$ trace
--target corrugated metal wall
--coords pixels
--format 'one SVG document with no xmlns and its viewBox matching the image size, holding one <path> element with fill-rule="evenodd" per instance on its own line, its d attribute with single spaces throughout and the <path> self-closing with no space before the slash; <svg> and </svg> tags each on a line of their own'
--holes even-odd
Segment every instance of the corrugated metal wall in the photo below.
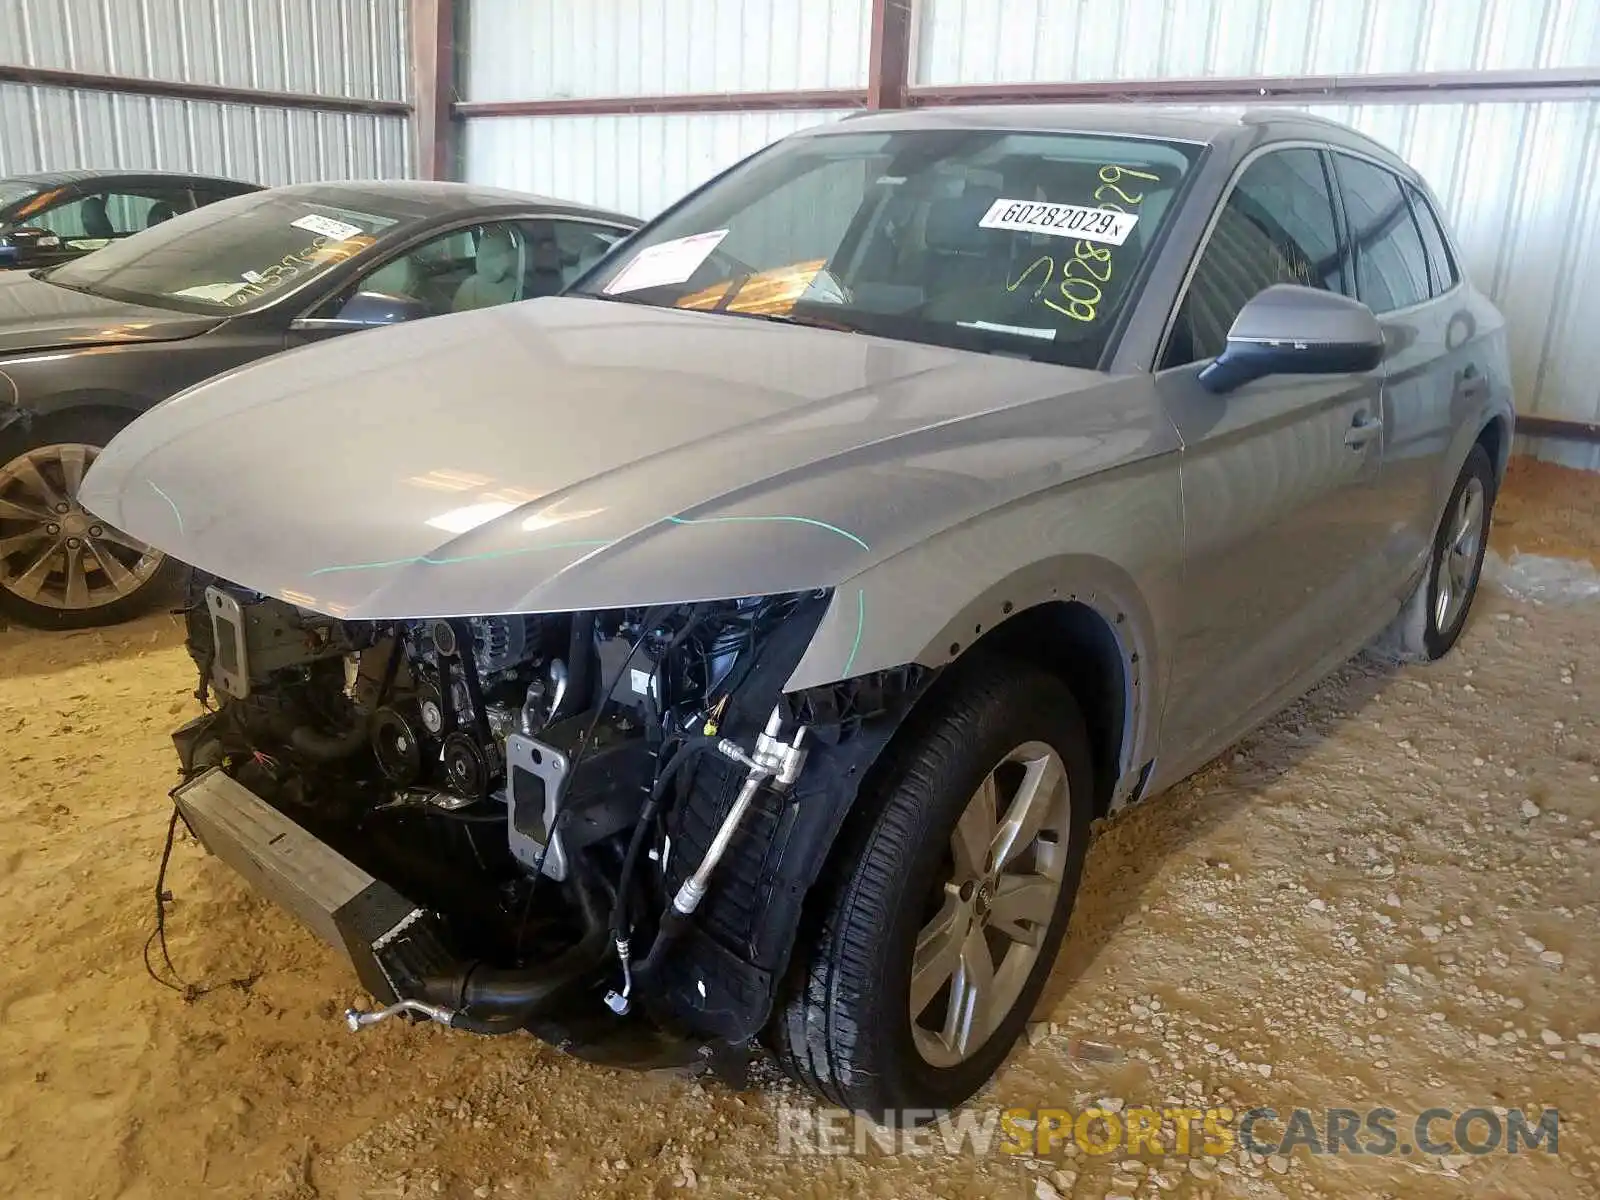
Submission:
<svg viewBox="0 0 1600 1200">
<path fill-rule="evenodd" d="M 697 185 L 750 153 L 802 127 L 838 118 L 838 112 L 777 111 L 752 113 L 480 118 L 468 121 L 465 132 L 466 177 L 474 181 L 583 201 L 638 216 L 651 216 Z"/>
<path fill-rule="evenodd" d="M 931 84 L 1117 80 L 1220 76 L 1372 73 L 1583 66 L 1600 61 L 1600 5 L 1593 0 L 921 0 L 923 16 L 918 42 L 916 82 Z"/>
<path fill-rule="evenodd" d="M 0 0 L 0 62 L 116 75 L 369 99 L 404 100 L 409 89 L 406 0 Z M 9 84 L 0 86 L 0 172 L 79 167 L 136 167 L 210 172 L 272 184 L 326 177 L 409 175 L 411 171 L 407 124 L 403 117 L 324 113 L 253 105 L 229 105 Z"/>
<path fill-rule="evenodd" d="M 536 99 L 863 87 L 867 78 L 869 0 L 467 0 L 465 94 L 471 100 Z"/>
<path fill-rule="evenodd" d="M 467 0 L 463 89 L 467 100 L 523 100 L 866 87 L 870 0 Z M 474 181 L 534 190 L 648 216 L 733 162 L 796 129 L 839 117 L 839 112 L 782 111 L 753 113 L 481 118 L 468 120 L 464 140 L 465 177 Z"/>
<path fill-rule="evenodd" d="M 1281 75 L 1564 68 L 1600 65 L 1600 4 L 1593 0 L 1092 0 L 922 0 L 915 81 L 926 85 Z M 1600 101 L 1319 106 L 1310 110 L 1354 125 L 1395 149 L 1429 178 L 1446 206 L 1473 278 L 1506 312 L 1510 325 L 1517 403 L 1522 413 L 1595 422 L 1600 413 L 1600 293 L 1586 284 L 1600 272 Z M 1543 439 L 1531 449 L 1573 465 L 1600 469 L 1600 449 Z"/>
</svg>

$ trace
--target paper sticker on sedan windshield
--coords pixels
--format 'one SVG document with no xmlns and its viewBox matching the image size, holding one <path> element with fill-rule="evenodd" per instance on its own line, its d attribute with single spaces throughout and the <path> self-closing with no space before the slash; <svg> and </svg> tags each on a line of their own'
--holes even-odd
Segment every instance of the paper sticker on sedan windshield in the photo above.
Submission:
<svg viewBox="0 0 1600 1200">
<path fill-rule="evenodd" d="M 724 229 L 671 240 L 641 250 L 604 288 L 605 294 L 615 294 L 655 287 L 685 283 L 727 235 L 728 230 Z"/>
<path fill-rule="evenodd" d="M 1046 234 L 1121 246 L 1138 221 L 1138 215 L 1076 205 L 999 199 L 994 202 L 979 223 L 979 227 Z"/>
<path fill-rule="evenodd" d="M 316 214 L 306 214 L 290 222 L 292 226 L 326 237 L 334 241 L 342 241 L 363 233 L 362 229 L 358 226 Z"/>
</svg>

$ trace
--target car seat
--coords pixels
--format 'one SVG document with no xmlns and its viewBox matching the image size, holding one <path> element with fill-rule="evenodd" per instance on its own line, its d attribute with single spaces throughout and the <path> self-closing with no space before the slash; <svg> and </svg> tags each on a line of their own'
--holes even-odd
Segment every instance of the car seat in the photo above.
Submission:
<svg viewBox="0 0 1600 1200">
<path fill-rule="evenodd" d="M 414 261 L 410 255 L 402 255 L 374 271 L 361 285 L 360 290 L 390 296 L 419 298 L 420 274 Z"/>
<path fill-rule="evenodd" d="M 151 205 L 146 217 L 145 227 L 150 228 L 174 217 L 176 213 L 172 205 L 163 201 L 158 201 Z"/>
<path fill-rule="evenodd" d="M 476 249 L 474 274 L 461 283 L 454 297 L 452 310 L 457 312 L 500 305 L 518 298 L 519 280 L 516 268 L 518 253 L 510 234 L 503 230 L 483 234 Z"/>
<path fill-rule="evenodd" d="M 116 231 L 109 217 L 105 198 L 101 196 L 89 196 L 83 200 L 80 206 L 80 215 L 85 237 L 97 239 L 109 239 L 116 237 Z"/>
<path fill-rule="evenodd" d="M 554 295 L 561 291 L 567 281 L 563 268 L 563 256 L 560 248 L 554 237 L 550 236 L 533 241 L 530 248 L 529 265 L 522 297 L 529 298 Z"/>
</svg>

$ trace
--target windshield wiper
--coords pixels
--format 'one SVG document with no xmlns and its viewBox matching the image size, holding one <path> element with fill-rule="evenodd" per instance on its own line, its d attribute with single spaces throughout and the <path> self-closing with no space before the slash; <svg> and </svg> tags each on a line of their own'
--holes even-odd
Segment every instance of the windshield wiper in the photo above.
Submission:
<svg viewBox="0 0 1600 1200">
<path fill-rule="evenodd" d="M 810 314 L 787 315 L 739 310 L 735 308 L 706 309 L 702 308 L 679 308 L 675 305 L 658 303 L 639 296 L 598 292 L 567 292 L 569 296 L 644 306 L 668 311 L 695 312 L 763 320 L 768 322 L 825 329 L 848 334 L 857 334 L 865 332 L 860 327 Z"/>
<path fill-rule="evenodd" d="M 31 277 L 54 286 L 80 293 L 100 297 L 99 293 L 85 285 L 79 284 L 64 283 L 52 277 L 53 268 L 40 268 L 29 273 Z"/>
<path fill-rule="evenodd" d="M 735 309 L 719 310 L 727 315 L 759 319 L 768 322 L 824 329 L 849 334 L 859 334 L 865 331 L 859 327 L 824 317 L 808 314 L 783 314 L 742 311 Z"/>
</svg>

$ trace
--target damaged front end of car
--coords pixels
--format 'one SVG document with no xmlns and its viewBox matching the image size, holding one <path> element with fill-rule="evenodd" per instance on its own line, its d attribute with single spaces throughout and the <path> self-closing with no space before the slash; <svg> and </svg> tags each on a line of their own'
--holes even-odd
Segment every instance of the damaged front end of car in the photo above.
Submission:
<svg viewBox="0 0 1600 1200">
<path fill-rule="evenodd" d="M 341 620 L 195 572 L 186 602 L 189 644 L 209 711 L 174 734 L 185 779 L 174 796 L 196 837 L 348 957 L 379 1007 L 345 1014 L 352 1030 L 404 1014 L 487 1035 L 527 1029 L 576 1053 L 621 1065 L 730 1060 L 764 1028 L 794 943 L 802 904 L 870 767 L 933 671 L 913 665 L 799 690 L 785 690 L 830 604 L 830 590 L 640 608 L 397 621 Z"/>
</svg>

